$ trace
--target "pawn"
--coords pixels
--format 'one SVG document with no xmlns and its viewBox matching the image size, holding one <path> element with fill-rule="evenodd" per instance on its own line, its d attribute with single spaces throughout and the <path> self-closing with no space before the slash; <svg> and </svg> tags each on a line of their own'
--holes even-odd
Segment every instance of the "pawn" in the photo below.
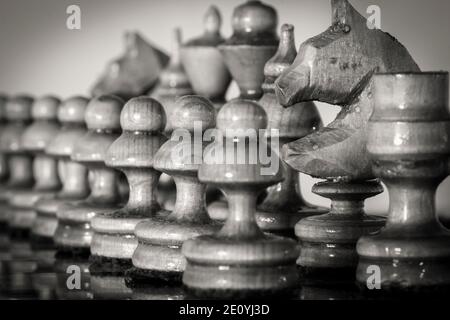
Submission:
<svg viewBox="0 0 450 320">
<path fill-rule="evenodd" d="M 198 176 L 201 182 L 211 184 L 220 188 L 226 194 L 229 205 L 228 217 L 222 229 L 213 235 L 204 235 L 184 242 L 182 251 L 187 261 L 186 269 L 183 276 L 183 284 L 196 295 L 203 296 L 217 295 L 221 297 L 240 297 L 274 295 L 289 293 L 296 286 L 298 278 L 295 261 L 298 254 L 297 245 L 294 240 L 264 234 L 259 228 L 255 218 L 256 200 L 259 193 L 269 186 L 281 182 L 283 178 L 280 168 L 280 160 L 258 136 L 267 125 L 267 117 L 264 111 L 257 103 L 246 100 L 236 99 L 224 105 L 217 115 L 217 127 L 223 135 L 205 149 L 205 160 L 200 167 Z M 271 154 L 270 165 L 264 165 L 260 156 L 262 152 Z"/>
<path fill-rule="evenodd" d="M 277 52 L 264 66 L 265 82 L 261 85 L 264 93 L 259 102 L 268 116 L 267 138 L 277 142 L 280 148 L 284 144 L 302 137 L 321 127 L 322 123 L 318 110 L 313 102 L 298 103 L 287 109 L 280 105 L 277 101 L 274 89 L 274 81 L 293 61 L 297 54 L 294 37 L 294 29 L 292 25 L 284 24 L 281 28 L 281 38 Z M 259 227 L 264 231 L 286 236 L 294 237 L 294 226 L 302 218 L 321 213 L 326 213 L 324 209 L 317 208 L 305 202 L 300 193 L 300 186 L 299 175 L 283 162 L 283 181 L 267 189 L 267 193 L 257 208 L 256 217 Z M 227 206 L 224 201 L 217 201 L 208 206 L 208 212 L 215 220 L 226 220 Z M 276 148 L 275 152 L 280 155 L 280 149 Z"/>
<path fill-rule="evenodd" d="M 33 98 L 23 95 L 13 97 L 7 101 L 5 108 L 5 115 L 8 122 L 6 126 L 2 129 L 2 134 L 0 138 L 0 151 L 7 156 L 7 162 L 9 173 L 9 177 L 7 183 L 1 188 L 0 192 L 1 198 L 4 202 L 1 206 L 0 211 L 0 222 L 4 224 L 8 224 L 9 208 L 8 202 L 12 195 L 20 190 L 24 191 L 32 187 L 34 182 L 32 168 L 32 158 L 30 154 L 25 151 L 21 142 L 21 137 L 27 126 L 31 120 L 31 110 L 33 102 Z"/>
<path fill-rule="evenodd" d="M 8 174 L 7 158 L 4 152 L 0 152 L 0 185 L 6 182 L 8 177 L 9 172 Z M 6 123 L 5 111 L 7 100 L 8 102 L 8 97 L 2 94 L 0 94 L 0 137 Z M 0 195 L 0 201 L 1 199 L 1 193 Z"/>
<path fill-rule="evenodd" d="M 159 77 L 159 83 L 156 87 L 150 94 L 150 96 L 160 102 L 164 108 L 167 118 L 165 131 L 169 133 L 172 131 L 171 116 L 175 101 L 180 97 L 192 94 L 193 91 L 190 83 L 180 59 L 181 34 L 181 30 L 177 27 L 173 33 L 172 48 L 171 57 L 167 66 L 161 73 Z"/>
<path fill-rule="evenodd" d="M 374 85 L 374 110 L 369 121 L 367 149 L 373 158 L 373 171 L 388 186 L 390 203 L 386 226 L 377 234 L 367 234 L 359 239 L 357 245 L 359 260 L 357 271 L 357 280 L 365 289 L 371 281 L 369 270 L 373 270 L 374 264 L 378 269 L 379 291 L 384 293 L 400 291 L 441 295 L 450 289 L 450 231 L 444 228 L 437 219 L 435 209 L 435 193 L 440 183 L 449 175 L 450 135 L 450 118 L 448 106 L 449 88 L 449 72 L 408 72 L 376 74 L 373 79 Z"/>
<path fill-rule="evenodd" d="M 181 48 L 181 60 L 191 83 L 195 93 L 205 97 L 212 101 L 217 110 L 225 103 L 225 95 L 231 81 L 231 76 L 217 47 L 225 41 L 220 32 L 222 20 L 218 7 L 214 6 L 210 6 L 204 17 L 204 35 L 186 42 Z"/>
<path fill-rule="evenodd" d="M 90 185 L 91 193 L 89 197 L 82 201 L 62 204 L 57 211 L 58 227 L 53 238 L 61 253 L 79 254 L 83 256 L 89 255 L 93 231 L 90 222 L 96 215 L 102 212 L 110 212 L 116 210 L 120 197 L 118 189 L 118 174 L 115 169 L 106 167 L 104 163 L 107 150 L 113 141 L 117 139 L 120 133 L 120 113 L 124 103 L 122 99 L 111 95 L 104 95 L 91 99 L 86 109 L 85 119 L 88 130 L 75 144 L 71 159 L 85 165 L 89 170 L 91 177 Z"/>
<path fill-rule="evenodd" d="M 173 115 L 173 123 L 174 129 L 171 139 L 164 144 L 155 155 L 154 162 L 154 168 L 169 175 L 174 179 L 176 186 L 176 201 L 172 212 L 163 218 L 146 220 L 138 224 L 134 230 L 139 243 L 133 254 L 132 260 L 134 268 L 129 274 L 134 282 L 141 283 L 146 280 L 153 281 L 181 282 L 181 277 L 186 265 L 186 261 L 181 252 L 181 247 L 184 241 L 203 234 L 211 234 L 218 229 L 207 214 L 205 197 L 206 185 L 199 182 L 197 176 L 199 167 L 203 161 L 203 150 L 206 145 L 203 139 L 203 133 L 208 129 L 215 128 L 215 111 L 212 103 L 205 98 L 198 96 L 186 96 L 177 100 Z"/>
<path fill-rule="evenodd" d="M 49 142 L 45 150 L 46 154 L 58 160 L 58 169 L 62 184 L 62 189 L 53 197 L 39 199 L 35 205 L 37 216 L 32 227 L 32 236 L 38 241 L 52 246 L 53 242 L 53 238 L 58 222 L 56 213 L 60 205 L 66 202 L 78 200 L 85 198 L 89 193 L 87 177 L 87 170 L 84 166 L 74 162 L 70 158 L 76 141 L 85 134 L 86 130 L 85 126 L 84 117 L 88 99 L 80 96 L 74 96 L 63 101 L 58 111 L 58 120 L 61 124 L 59 131 L 54 134 L 54 138 Z"/>
<path fill-rule="evenodd" d="M 274 82 L 280 75 L 294 60 L 297 55 L 294 37 L 294 26 L 285 23 L 281 28 L 280 44 L 277 52 L 266 64 L 264 69 L 265 81 L 262 86 L 265 95 L 258 101 L 268 116 L 267 138 L 278 140 L 279 149 L 275 150 L 279 156 L 281 145 L 298 139 L 321 127 L 322 123 L 318 110 L 313 102 L 306 102 L 298 103 L 289 108 L 285 108 L 279 104 L 276 98 Z M 284 180 L 278 184 L 268 188 L 266 197 L 258 207 L 256 215 L 258 224 L 263 231 L 277 233 L 284 235 L 294 236 L 294 226 L 301 218 L 326 212 L 324 210 L 313 206 L 305 202 L 300 193 L 299 173 L 293 171 L 291 167 L 282 162 Z"/>
<path fill-rule="evenodd" d="M 3 275 L 4 271 L 3 265 L 1 261 L 6 260 L 9 246 L 9 238 L 7 234 L 7 226 L 6 221 L 0 221 L 0 276 Z M 4 205 L 3 194 L 2 192 L 4 184 L 6 184 L 8 180 L 9 171 L 6 154 L 0 150 L 0 210 Z M 0 95 L 0 137 L 2 136 L 2 132 L 6 124 L 5 113 L 5 109 L 8 99 L 5 95 Z M 0 291 L 3 289 L 0 285 Z"/>
<path fill-rule="evenodd" d="M 143 220 L 154 217 L 162 210 L 156 199 L 156 186 L 161 173 L 153 169 L 154 155 L 166 139 L 163 133 L 166 122 L 166 116 L 163 108 L 160 103 L 150 97 L 140 96 L 127 102 L 120 115 L 120 123 L 123 131 L 121 136 L 111 144 L 105 156 L 106 164 L 112 168 L 118 168 L 126 175 L 130 188 L 128 203 L 120 210 L 103 214 L 99 214 L 92 219 L 92 226 L 94 233 L 91 249 L 93 263 L 90 268 L 92 273 L 123 275 L 124 271 L 132 266 L 131 261 L 132 255 L 138 244 L 138 241 L 134 234 L 135 226 Z"/>
<path fill-rule="evenodd" d="M 232 21 L 233 35 L 224 43 L 218 46 L 223 56 L 226 64 L 234 80 L 236 81 L 241 93 L 240 98 L 257 100 L 262 96 L 263 92 L 261 86 L 264 80 L 264 65 L 276 52 L 278 45 L 277 29 L 278 17 L 274 8 L 256 0 L 250 0 L 234 9 Z"/>
<path fill-rule="evenodd" d="M 57 160 L 49 156 L 45 153 L 45 149 L 51 140 L 59 130 L 59 124 L 57 121 L 57 115 L 60 104 L 60 100 L 53 96 L 45 96 L 36 100 L 32 107 L 32 117 L 34 121 L 24 132 L 21 138 L 24 149 L 34 154 L 33 165 L 33 174 L 35 183 L 33 189 L 29 191 L 18 192 L 13 195 L 9 202 L 12 208 L 11 215 L 9 221 L 10 227 L 25 230 L 30 230 L 36 218 L 35 203 L 41 198 L 54 195 L 61 185 L 57 168 Z"/>
</svg>

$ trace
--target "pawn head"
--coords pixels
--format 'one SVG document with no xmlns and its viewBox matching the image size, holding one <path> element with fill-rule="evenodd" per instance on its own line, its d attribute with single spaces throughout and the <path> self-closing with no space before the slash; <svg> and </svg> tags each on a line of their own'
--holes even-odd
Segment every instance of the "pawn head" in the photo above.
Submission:
<svg viewBox="0 0 450 320">
<path fill-rule="evenodd" d="M 130 131 L 162 132 L 166 125 L 166 116 L 163 106 L 156 100 L 146 96 L 140 96 L 142 97 L 137 97 L 130 100 L 126 103 L 121 113 L 120 119 L 120 123 L 123 130 Z"/>
<path fill-rule="evenodd" d="M 98 97 L 93 98 L 89 103 L 86 110 L 85 119 L 88 129 L 99 130 L 116 130 L 120 129 L 120 115 L 124 102 L 121 98 L 113 95 L 103 95 Z"/>
</svg>

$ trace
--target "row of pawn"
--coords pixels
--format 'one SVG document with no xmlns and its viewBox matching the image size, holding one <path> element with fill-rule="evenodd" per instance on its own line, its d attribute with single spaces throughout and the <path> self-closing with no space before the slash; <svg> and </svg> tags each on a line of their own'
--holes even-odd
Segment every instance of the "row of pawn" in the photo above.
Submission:
<svg viewBox="0 0 450 320">
<path fill-rule="evenodd" d="M 19 96 L 4 100 L 8 126 L 2 131 L 3 151 L 8 159 L 9 176 L 2 194 L 9 203 L 7 215 L 2 218 L 14 230 L 28 231 L 41 251 L 50 254 L 56 249 L 58 258 L 73 256 L 90 257 L 90 275 L 125 274 L 128 286 L 138 286 L 147 281 L 182 282 L 199 294 L 218 292 L 222 294 L 288 292 L 297 286 L 295 261 L 298 256 L 297 243 L 291 239 L 294 224 L 302 217 L 323 211 L 305 203 L 298 192 L 298 180 L 290 169 L 279 160 L 278 149 L 269 152 L 269 143 L 260 140 L 259 131 L 264 129 L 265 137 L 282 144 L 305 135 L 321 126 L 321 120 L 313 103 L 302 103 L 286 110 L 276 102 L 273 81 L 296 56 L 292 25 L 283 25 L 279 47 L 270 44 L 270 54 L 275 56 L 265 66 L 266 80 L 262 86 L 264 93 L 258 104 L 254 99 L 262 94 L 247 94 L 242 90 L 242 97 L 228 102 L 192 95 L 187 91 L 169 94 L 171 107 L 167 109 L 167 88 L 158 86 L 153 97 L 141 96 L 125 101 L 115 95 L 101 95 L 91 99 L 78 96 L 62 101 L 50 95 L 33 101 L 31 97 Z M 258 157 L 255 162 L 248 162 L 249 153 L 242 159 L 219 159 L 212 163 L 202 161 L 206 153 L 227 155 L 242 152 L 248 153 L 255 147 L 273 155 L 276 165 L 263 174 L 265 166 Z M 176 186 L 176 200 L 172 205 L 164 194 L 164 183 L 159 176 L 163 173 L 172 178 Z M 180 78 L 180 66 L 176 57 L 160 78 L 174 76 Z M 210 145 L 205 133 L 215 128 L 219 137 Z M 240 131 L 252 130 L 257 133 L 249 138 Z M 121 182 L 124 175 L 129 187 L 128 195 Z M 218 187 L 226 196 L 228 203 L 217 193 Z M 217 25 L 217 20 L 206 18 L 210 25 Z M 263 231 L 288 237 L 267 236 Z M 16 136 L 8 139 L 11 129 Z M 278 43 L 274 32 L 274 43 Z"/>
</svg>

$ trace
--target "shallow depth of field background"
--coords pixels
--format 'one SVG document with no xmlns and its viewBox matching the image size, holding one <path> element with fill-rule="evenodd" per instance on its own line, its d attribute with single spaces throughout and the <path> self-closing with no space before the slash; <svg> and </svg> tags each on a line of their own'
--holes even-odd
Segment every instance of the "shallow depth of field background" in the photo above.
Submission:
<svg viewBox="0 0 450 320">
<path fill-rule="evenodd" d="M 170 38 L 173 27 L 181 26 L 185 40 L 198 35 L 202 32 L 202 17 L 209 4 L 218 5 L 223 17 L 222 34 L 227 37 L 231 34 L 231 15 L 234 8 L 244 0 L 118 0 L 0 0 L 0 91 L 8 94 L 27 93 L 35 95 L 56 94 L 64 98 L 74 94 L 88 94 L 91 86 L 102 71 L 107 61 L 121 54 L 123 50 L 123 34 L 125 30 L 138 30 L 148 40 L 167 51 L 171 48 Z M 381 7 L 381 28 L 390 33 L 403 43 L 423 70 L 450 70 L 450 0 L 352 0 L 352 4 L 364 15 L 369 5 L 375 4 Z M 294 25 L 297 44 L 325 30 L 330 24 L 330 2 L 326 0 L 273 0 L 268 2 L 277 9 L 280 23 L 290 23 Z M 80 5 L 82 14 L 82 29 L 73 31 L 66 28 L 66 7 L 72 4 Z M 450 215 L 450 178 L 439 187 L 437 199 L 438 210 L 442 214 Z M 327 200 L 310 193 L 310 189 L 315 180 L 302 175 L 302 191 L 306 199 L 316 204 L 329 205 Z M 367 201 L 368 211 L 382 213 L 387 210 L 389 196 L 385 193 Z M 339 108 L 324 104 L 318 105 L 325 124 L 334 118 Z M 237 90 L 234 83 L 228 93 L 228 97 L 237 96 Z"/>
</svg>

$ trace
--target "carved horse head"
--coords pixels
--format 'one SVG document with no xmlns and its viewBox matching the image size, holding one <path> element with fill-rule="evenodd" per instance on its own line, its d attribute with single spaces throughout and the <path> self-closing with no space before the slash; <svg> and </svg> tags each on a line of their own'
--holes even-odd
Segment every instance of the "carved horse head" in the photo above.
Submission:
<svg viewBox="0 0 450 320">
<path fill-rule="evenodd" d="M 94 86 L 92 90 L 93 96 L 104 94 L 116 94 L 126 99 L 143 94 L 153 87 L 156 82 L 161 71 L 168 61 L 168 56 L 161 51 L 153 47 L 142 38 L 138 33 L 128 31 L 125 35 L 125 52 L 123 56 L 108 63 L 107 67 L 100 78 Z"/>
<path fill-rule="evenodd" d="M 316 177 L 327 178 L 345 177 L 351 179 L 366 179 L 372 177 L 370 162 L 365 147 L 365 127 L 372 111 L 371 93 L 370 92 L 372 75 L 377 72 L 419 71 L 418 67 L 406 49 L 391 35 L 373 27 L 345 0 L 332 0 L 332 26 L 322 33 L 305 41 L 301 46 L 293 64 L 282 73 L 275 83 L 277 98 L 281 104 L 287 107 L 296 103 L 306 101 L 320 101 L 341 106 L 343 109 L 332 123 L 310 135 L 284 146 L 283 153 L 286 162 L 295 169 Z"/>
</svg>

